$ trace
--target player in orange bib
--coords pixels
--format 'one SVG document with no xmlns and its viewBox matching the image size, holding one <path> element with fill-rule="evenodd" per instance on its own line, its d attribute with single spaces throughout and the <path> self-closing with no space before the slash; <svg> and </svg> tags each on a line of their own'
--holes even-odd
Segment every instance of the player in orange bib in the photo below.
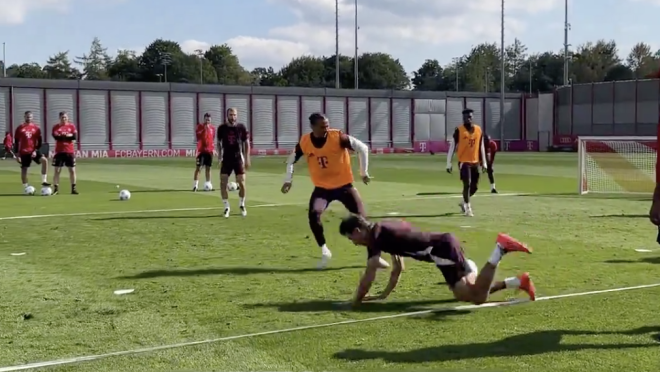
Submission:
<svg viewBox="0 0 660 372">
<path fill-rule="evenodd" d="M 325 268 L 332 256 L 331 251 L 327 246 L 321 219 L 321 215 L 333 201 L 340 201 L 350 213 L 365 216 L 364 206 L 358 192 L 353 186 L 354 181 L 349 151 L 354 151 L 358 154 L 361 179 L 366 185 L 371 181 L 368 172 L 369 149 L 366 144 L 351 136 L 344 134 L 339 130 L 329 128 L 329 122 L 325 114 L 315 113 L 308 117 L 312 132 L 302 136 L 294 151 L 287 159 L 287 167 L 285 180 L 281 189 L 282 193 L 288 193 L 292 186 L 292 181 L 295 163 L 304 156 L 307 161 L 309 174 L 314 187 L 309 203 L 308 217 L 310 227 L 317 243 L 321 249 L 322 259 L 319 268 Z"/>
<path fill-rule="evenodd" d="M 462 113 L 463 117 L 463 124 L 457 127 L 453 134 L 447 158 L 447 172 L 452 173 L 452 158 L 455 150 L 457 155 L 460 169 L 460 177 L 463 184 L 463 202 L 460 206 L 463 213 L 467 216 L 473 216 L 472 208 L 470 202 L 470 198 L 477 192 L 480 174 L 480 165 L 484 170 L 488 170 L 487 160 L 484 143 L 483 133 L 481 127 L 473 123 L 473 110 L 469 109 L 465 109 Z"/>
</svg>

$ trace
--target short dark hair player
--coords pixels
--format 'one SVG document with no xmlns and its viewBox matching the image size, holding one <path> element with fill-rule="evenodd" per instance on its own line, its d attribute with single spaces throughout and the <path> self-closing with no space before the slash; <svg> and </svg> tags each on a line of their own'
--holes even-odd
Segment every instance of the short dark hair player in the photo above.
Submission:
<svg viewBox="0 0 660 372">
<path fill-rule="evenodd" d="M 215 142 L 216 130 L 211 121 L 211 116 L 209 113 L 205 113 L 204 118 L 204 123 L 197 125 L 196 130 L 197 150 L 196 165 L 194 173 L 194 181 L 193 192 L 197 192 L 199 184 L 199 174 L 202 167 L 205 167 L 205 180 L 208 185 L 211 181 L 211 171 L 213 164 L 213 160 L 215 148 Z"/>
<path fill-rule="evenodd" d="M 55 154 L 52 161 L 54 169 L 53 183 L 54 185 L 53 195 L 59 194 L 59 184 L 62 167 L 67 167 L 69 171 L 70 182 L 71 186 L 71 194 L 75 195 L 79 194 L 76 187 L 77 180 L 75 150 L 74 144 L 77 139 L 77 129 L 74 123 L 69 122 L 69 118 L 67 112 L 59 112 L 59 119 L 61 121 L 52 128 L 52 136 L 56 141 L 55 150 Z"/>
<path fill-rule="evenodd" d="M 52 186 L 47 181 L 48 162 L 46 157 L 40 150 L 43 143 L 43 138 L 41 128 L 37 124 L 33 122 L 33 115 L 31 111 L 24 112 L 24 122 L 16 128 L 14 136 L 15 145 L 14 148 L 14 153 L 19 154 L 16 158 L 17 162 L 21 165 L 21 177 L 24 188 L 29 186 L 28 177 L 28 171 L 32 162 L 41 165 L 41 186 Z"/>
<path fill-rule="evenodd" d="M 217 134 L 217 148 L 219 153 L 220 163 L 220 180 L 221 184 L 220 189 L 224 207 L 223 215 L 227 218 L 230 214 L 230 209 L 228 189 L 229 176 L 234 172 L 239 188 L 239 207 L 244 218 L 247 214 L 245 203 L 246 195 L 246 170 L 251 166 L 250 153 L 249 133 L 245 125 L 238 122 L 238 111 L 234 108 L 229 108 L 226 112 L 226 121 L 218 127 Z"/>
</svg>

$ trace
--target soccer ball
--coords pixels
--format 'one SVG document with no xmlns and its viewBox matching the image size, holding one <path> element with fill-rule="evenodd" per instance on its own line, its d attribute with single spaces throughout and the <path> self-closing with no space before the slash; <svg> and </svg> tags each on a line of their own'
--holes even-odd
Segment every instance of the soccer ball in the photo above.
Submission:
<svg viewBox="0 0 660 372">
<path fill-rule="evenodd" d="M 204 191 L 213 191 L 213 186 L 211 182 L 206 182 L 204 185 Z"/>
<path fill-rule="evenodd" d="M 235 182 L 229 182 L 227 186 L 228 191 L 235 191 L 239 189 L 238 184 Z"/>
<path fill-rule="evenodd" d="M 129 200 L 131 197 L 131 193 L 127 190 L 121 190 L 119 194 L 119 200 L 126 201 L 124 200 Z"/>
<path fill-rule="evenodd" d="M 35 194 L 35 188 L 32 186 L 27 186 L 24 190 L 25 195 L 29 195 L 30 196 Z"/>
<path fill-rule="evenodd" d="M 51 188 L 46 186 L 47 187 L 42 187 L 41 191 L 41 195 L 44 196 L 51 196 L 52 194 L 52 190 Z"/>
</svg>

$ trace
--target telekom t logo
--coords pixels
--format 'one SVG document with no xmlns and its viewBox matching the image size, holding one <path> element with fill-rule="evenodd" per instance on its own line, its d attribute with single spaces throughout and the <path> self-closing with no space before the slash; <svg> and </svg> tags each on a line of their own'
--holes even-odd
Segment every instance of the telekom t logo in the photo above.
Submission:
<svg viewBox="0 0 660 372">
<path fill-rule="evenodd" d="M 420 142 L 419 144 L 420 152 L 426 152 L 427 144 L 426 142 Z"/>
</svg>

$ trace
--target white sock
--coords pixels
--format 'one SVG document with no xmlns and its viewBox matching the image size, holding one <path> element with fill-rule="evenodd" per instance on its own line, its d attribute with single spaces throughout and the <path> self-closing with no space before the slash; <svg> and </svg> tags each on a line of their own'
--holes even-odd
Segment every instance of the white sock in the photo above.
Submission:
<svg viewBox="0 0 660 372">
<path fill-rule="evenodd" d="M 511 278 L 506 278 L 504 281 L 505 287 L 508 289 L 517 289 L 520 287 L 520 283 L 521 284 L 519 279 L 515 277 L 509 277 Z"/>
<path fill-rule="evenodd" d="M 493 190 L 496 189 L 495 183 L 492 183 L 491 186 L 492 191 Z"/>
<path fill-rule="evenodd" d="M 501 260 L 503 255 L 502 249 L 496 244 L 495 248 L 491 255 L 491 256 L 488 261 L 491 265 L 497 266 Z"/>
<path fill-rule="evenodd" d="M 24 188 L 29 186 L 29 184 L 28 183 L 24 183 L 23 186 Z"/>
<path fill-rule="evenodd" d="M 42 174 L 41 177 L 43 183 L 47 182 L 47 174 Z"/>
<path fill-rule="evenodd" d="M 471 204 L 469 203 L 464 203 L 464 209 L 467 211 L 471 210 Z"/>
<path fill-rule="evenodd" d="M 322 254 L 324 254 L 324 255 L 328 253 L 330 253 L 330 251 L 328 247 L 324 244 L 321 248 L 322 250 Z"/>
<path fill-rule="evenodd" d="M 243 197 L 239 199 L 239 206 L 241 207 L 245 207 L 245 198 Z"/>
<path fill-rule="evenodd" d="M 194 180 L 194 187 L 197 188 L 199 184 L 199 181 L 198 180 Z"/>
<path fill-rule="evenodd" d="M 223 203 L 226 209 L 229 209 L 230 207 L 229 201 L 227 200 L 223 200 Z"/>
</svg>

